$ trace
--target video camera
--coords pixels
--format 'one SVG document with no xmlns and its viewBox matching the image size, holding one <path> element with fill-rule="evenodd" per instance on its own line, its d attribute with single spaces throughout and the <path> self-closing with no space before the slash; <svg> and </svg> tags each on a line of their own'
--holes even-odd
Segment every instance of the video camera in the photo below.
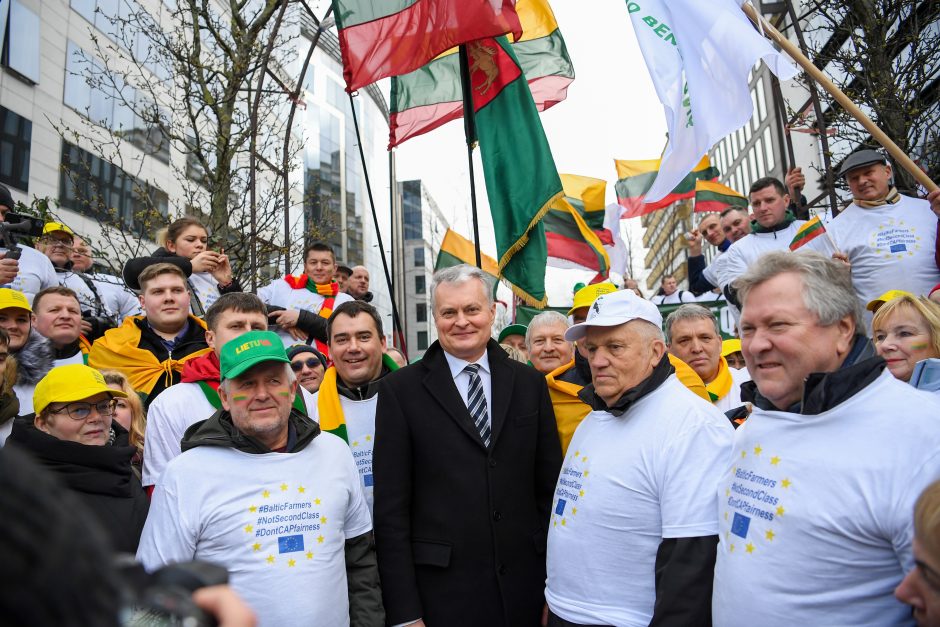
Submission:
<svg viewBox="0 0 940 627">
<path fill-rule="evenodd" d="M 228 573 L 225 568 L 208 562 L 199 561 L 171 564 L 149 574 L 129 554 L 118 557 L 118 568 L 125 585 L 121 625 L 128 627 L 213 627 L 219 625 L 215 618 L 197 606 L 192 599 L 192 593 L 199 588 L 228 583 Z"/>
<path fill-rule="evenodd" d="M 20 259 L 21 251 L 14 236 L 19 237 L 40 237 L 43 233 L 44 223 L 42 219 L 22 214 L 6 213 L 6 221 L 0 222 L 0 243 L 6 250 L 5 259 Z"/>
</svg>

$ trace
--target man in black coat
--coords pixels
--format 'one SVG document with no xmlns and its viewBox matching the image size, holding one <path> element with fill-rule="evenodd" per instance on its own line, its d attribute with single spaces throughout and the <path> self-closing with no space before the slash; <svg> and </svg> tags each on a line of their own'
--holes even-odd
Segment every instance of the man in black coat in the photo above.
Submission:
<svg viewBox="0 0 940 627">
<path fill-rule="evenodd" d="M 545 544 L 553 491 L 561 463 L 561 451 L 550 398 L 542 374 L 509 358 L 490 336 L 496 309 L 484 273 L 464 264 L 436 272 L 431 287 L 433 313 L 439 337 L 420 362 L 384 377 L 380 384 L 373 465 L 375 484 L 374 520 L 380 575 L 389 625 L 523 627 L 539 625 L 544 606 Z"/>
</svg>

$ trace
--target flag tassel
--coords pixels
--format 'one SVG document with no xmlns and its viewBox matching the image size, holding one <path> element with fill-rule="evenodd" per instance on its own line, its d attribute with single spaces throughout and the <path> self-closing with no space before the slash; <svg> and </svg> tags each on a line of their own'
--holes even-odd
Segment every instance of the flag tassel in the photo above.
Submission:
<svg viewBox="0 0 940 627">
<path fill-rule="evenodd" d="M 818 83 L 884 147 L 889 153 L 915 180 L 929 191 L 936 191 L 938 187 L 921 168 L 917 166 L 903 150 L 881 129 L 843 92 L 792 43 L 771 24 L 759 14 L 752 4 L 744 3 L 742 9 L 749 19 L 772 41 L 778 44 L 806 73 Z"/>
</svg>

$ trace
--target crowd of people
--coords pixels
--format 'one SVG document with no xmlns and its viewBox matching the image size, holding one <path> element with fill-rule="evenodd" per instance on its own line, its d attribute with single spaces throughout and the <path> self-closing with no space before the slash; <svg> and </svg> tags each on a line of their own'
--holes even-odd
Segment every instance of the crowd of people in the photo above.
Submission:
<svg viewBox="0 0 940 627">
<path fill-rule="evenodd" d="M 330 246 L 314 242 L 302 253 L 303 275 L 284 275 L 252 294 L 243 290 L 224 251 L 212 251 L 206 226 L 187 216 L 170 225 L 153 255 L 126 261 L 121 278 L 92 273 L 89 245 L 63 223 L 48 223 L 35 249 L 24 245 L 19 259 L 0 259 L 0 457 L 9 498 L 0 500 L 7 518 L 30 508 L 48 518 L 80 510 L 69 528 L 86 527 L 95 558 L 41 563 L 65 583 L 41 599 L 23 571 L 0 592 L 27 624 L 117 624 L 121 609 L 120 582 L 100 553 L 131 553 L 147 571 L 198 559 L 225 567 L 232 587 L 194 598 L 229 625 L 592 627 L 658 625 L 940 625 L 940 400 L 934 388 L 940 356 L 940 192 L 924 200 L 900 196 L 891 185 L 891 169 L 879 152 L 859 151 L 842 168 L 854 203 L 824 222 L 827 235 L 798 248 L 804 222 L 795 218 L 787 183 L 761 178 L 749 191 L 752 213 L 736 208 L 704 216 L 689 238 L 688 290 L 666 276 L 661 293 L 647 300 L 635 281 L 594 283 L 577 289 L 568 312 L 547 311 L 495 333 L 496 307 L 487 274 L 466 264 L 435 271 L 429 290 L 437 341 L 409 365 L 403 351 L 388 344 L 364 267 L 339 264 Z M 24 505 L 22 478 L 35 474 L 48 494 L 68 493 L 66 513 L 52 504 Z M 42 552 L 43 538 L 18 524 L 7 546 Z M 734 309 L 735 337 L 729 337 L 707 304 L 724 298 Z M 103 592 L 81 589 L 93 562 Z M 0 188 L 0 217 L 13 204 Z M 706 264 L 702 240 L 717 249 Z M 62 556 L 91 551 L 72 546 Z"/>
</svg>

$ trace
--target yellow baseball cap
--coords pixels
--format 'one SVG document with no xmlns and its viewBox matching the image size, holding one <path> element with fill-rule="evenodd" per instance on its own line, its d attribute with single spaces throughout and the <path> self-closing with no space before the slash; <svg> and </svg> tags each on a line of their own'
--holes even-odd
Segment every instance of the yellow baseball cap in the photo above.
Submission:
<svg viewBox="0 0 940 627">
<path fill-rule="evenodd" d="M 22 292 L 8 288 L 0 288 L 0 310 L 8 308 L 17 308 L 32 312 L 30 304 L 26 296 Z"/>
<path fill-rule="evenodd" d="M 733 338 L 722 341 L 722 345 L 721 356 L 726 357 L 733 353 L 742 351 L 741 340 L 737 338 Z"/>
<path fill-rule="evenodd" d="M 84 400 L 102 393 L 108 393 L 115 397 L 127 398 L 127 394 L 122 391 L 109 388 L 102 374 L 98 371 L 82 364 L 72 364 L 53 368 L 36 386 L 33 396 L 33 403 L 34 411 L 38 415 L 51 403 L 62 402 L 66 403 Z"/>
<path fill-rule="evenodd" d="M 588 285 L 580 289 L 575 293 L 572 307 L 568 312 L 569 317 L 578 309 L 585 307 L 590 307 L 599 296 L 617 291 L 617 287 L 611 283 L 604 282 Z"/>
<path fill-rule="evenodd" d="M 62 223 L 56 222 L 49 222 L 44 225 L 43 230 L 43 236 L 55 232 L 64 232 L 69 235 L 74 237 L 74 232 L 66 225 Z"/>
<path fill-rule="evenodd" d="M 867 303 L 866 309 L 872 312 L 874 312 L 885 303 L 896 298 L 904 296 L 909 296 L 916 299 L 916 296 L 909 292 L 901 290 L 889 290 L 877 298 Z"/>
</svg>

